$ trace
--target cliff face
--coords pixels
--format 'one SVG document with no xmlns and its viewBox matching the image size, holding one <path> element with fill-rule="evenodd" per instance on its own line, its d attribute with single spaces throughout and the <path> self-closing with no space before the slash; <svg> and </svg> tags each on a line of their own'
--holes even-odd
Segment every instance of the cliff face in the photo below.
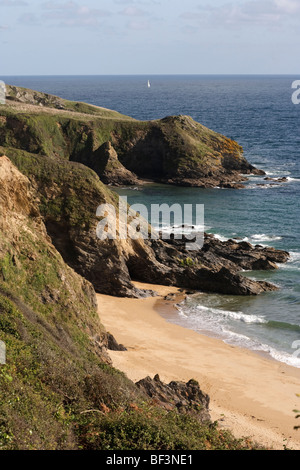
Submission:
<svg viewBox="0 0 300 470">
<path fill-rule="evenodd" d="M 1 156 L 0 161 L 0 339 L 6 344 L 6 364 L 0 364 L 0 450 L 117 450 L 121 449 L 142 450 L 169 450 L 227 448 L 236 449 L 251 448 L 251 444 L 235 440 L 230 434 L 219 430 L 210 424 L 208 409 L 209 398 L 200 390 L 198 382 L 191 381 L 187 384 L 173 383 L 167 386 L 159 382 L 160 402 L 150 399 L 146 389 L 139 388 L 120 372 L 112 368 L 106 349 L 108 337 L 98 318 L 95 302 L 95 295 L 92 285 L 73 271 L 64 261 L 51 242 L 38 207 L 40 194 L 27 177 L 20 173 L 7 157 Z M 76 164 L 72 171 L 76 177 Z M 183 397 L 189 397 L 183 404 Z"/>
<path fill-rule="evenodd" d="M 0 448 L 33 449 L 76 448 L 76 440 L 67 409 L 73 399 L 78 401 L 79 409 L 93 404 L 86 390 L 88 379 L 91 384 L 105 379 L 98 366 L 105 363 L 109 369 L 110 359 L 106 351 L 106 333 L 99 320 L 96 310 L 96 298 L 93 286 L 67 266 L 51 242 L 38 209 L 32 187 L 28 179 L 15 168 L 9 159 L 4 156 L 0 158 L 0 338 L 6 345 L 6 365 L 0 367 Z"/>
<path fill-rule="evenodd" d="M 147 259 L 151 258 L 150 250 L 142 242 L 136 241 L 105 240 L 101 241 L 97 237 L 96 231 L 99 220 L 96 216 L 97 207 L 101 204 L 110 204 L 117 207 L 118 203 L 116 194 L 112 192 L 102 183 L 94 172 L 81 164 L 38 156 L 24 152 L 17 153 L 13 151 L 8 153 L 10 158 L 15 164 L 30 180 L 36 194 L 37 203 L 49 236 L 66 263 L 86 279 L 90 281 L 98 292 L 121 296 L 141 297 L 149 294 L 138 289 L 133 285 L 127 265 L 127 257 L 139 249 Z"/>
<path fill-rule="evenodd" d="M 234 141 L 212 131 L 198 123 L 188 116 L 172 116 L 155 122 L 149 123 L 127 139 L 117 133 L 113 133 L 112 142 L 122 163 L 133 172 L 144 178 L 149 178 L 164 183 L 185 186 L 211 187 L 220 186 L 245 180 L 240 173 L 260 172 L 249 164 L 243 155 L 243 149 Z"/>
<path fill-rule="evenodd" d="M 168 285 L 197 290 L 243 295 L 251 295 L 274 289 L 271 284 L 260 281 L 251 281 L 238 273 L 243 269 L 276 269 L 274 262 L 287 262 L 288 254 L 280 251 L 268 252 L 250 246 L 243 249 L 241 244 L 233 243 L 228 248 L 227 244 L 208 237 L 202 250 L 194 252 L 186 251 L 185 241 L 174 241 L 133 239 L 129 237 L 125 240 L 121 239 L 117 230 L 116 239 L 99 240 L 96 231 L 99 220 L 96 216 L 97 207 L 101 204 L 111 204 L 115 209 L 118 223 L 118 199 L 115 193 L 102 184 L 96 174 L 88 168 L 77 163 L 37 156 L 23 152 L 16 153 L 12 151 L 9 156 L 19 169 L 29 177 L 36 191 L 39 207 L 49 235 L 53 243 L 64 259 L 75 271 L 92 283 L 97 292 L 119 296 L 142 297 L 153 293 L 137 289 L 131 280 Z M 193 261 L 188 264 L 184 263 L 187 258 Z M 129 224 L 127 228 L 130 234 Z"/>
<path fill-rule="evenodd" d="M 75 273 L 65 262 L 52 243 L 45 226 L 37 204 L 36 193 L 32 187 L 28 178 L 21 174 L 6 156 L 1 156 L 0 161 L 0 276 L 0 287 L 2 294 L 6 292 L 11 296 L 31 306 L 36 305 L 40 311 L 45 314 L 45 321 L 53 322 L 63 328 L 66 319 L 72 319 L 77 326 L 78 330 L 82 329 L 91 337 L 98 338 L 95 342 L 95 347 L 98 352 L 102 350 L 101 344 L 106 343 L 105 331 L 97 319 L 96 310 L 96 298 L 93 286 L 87 281 Z M 109 362 L 109 358 L 103 350 L 102 359 Z"/>
<path fill-rule="evenodd" d="M 138 185 L 142 183 L 134 173 L 125 168 L 125 166 L 119 161 L 118 156 L 115 150 L 110 142 L 106 142 L 95 151 L 92 159 L 89 165 L 100 177 L 101 174 L 101 181 L 106 184 L 114 186 L 125 185 Z"/>
<path fill-rule="evenodd" d="M 0 339 L 6 343 L 7 364 L 0 367 L 0 449 L 158 449 L 168 450 L 195 449 L 241 449 L 245 445 L 225 432 L 200 422 L 208 417 L 208 398 L 193 380 L 185 385 L 176 383 L 166 386 L 156 379 L 154 385 L 149 379 L 139 389 L 121 373 L 112 368 L 106 346 L 111 342 L 96 312 L 95 291 L 122 296 L 140 297 L 153 294 L 135 288 L 132 279 L 204 290 L 245 295 L 256 294 L 275 288 L 269 284 L 244 278 L 238 273 L 242 269 L 276 269 L 276 263 L 287 260 L 289 254 L 230 242 L 222 243 L 207 236 L 203 250 L 191 254 L 186 251 L 184 241 L 104 240 L 98 240 L 96 233 L 98 204 L 107 203 L 117 207 L 117 197 L 101 181 L 93 170 L 75 160 L 84 162 L 109 179 L 117 175 L 118 180 L 134 178 L 135 165 L 141 155 L 139 148 L 148 156 L 140 173 L 143 178 L 161 164 L 165 175 L 174 179 L 185 160 L 186 143 L 203 130 L 185 118 L 169 118 L 163 122 L 139 123 L 117 113 L 79 103 L 71 103 L 51 96 L 12 87 L 9 91 L 10 99 L 7 106 L 0 106 L 0 155 L 8 155 L 0 157 Z M 247 166 L 236 144 L 222 155 L 218 150 L 219 138 L 213 150 L 216 174 L 223 175 Z M 196 156 L 194 174 L 189 162 L 180 177 L 198 178 L 198 171 L 205 169 Z M 195 130 L 179 135 L 178 127 L 191 127 Z M 189 397 L 183 407 L 179 404 L 184 396 Z M 154 402 L 148 399 L 149 391 L 153 394 Z M 153 157 L 152 167 L 147 163 Z"/>
<path fill-rule="evenodd" d="M 0 151 L 6 154 L 23 174 L 29 178 L 36 192 L 37 204 L 48 234 L 66 263 L 91 283 L 98 292 L 121 296 L 142 297 L 153 293 L 141 291 L 134 286 L 132 280 L 176 286 L 191 289 L 242 295 L 256 294 L 275 288 L 268 283 L 252 281 L 239 274 L 249 256 L 248 250 L 242 250 L 237 243 L 232 246 L 234 262 L 228 260 L 228 250 L 226 246 L 211 239 L 206 240 L 205 250 L 190 254 L 186 251 L 184 243 L 171 245 L 164 241 L 120 239 L 118 232 L 116 239 L 99 240 L 95 231 L 100 220 L 96 217 L 97 206 L 108 203 L 115 207 L 118 218 L 117 196 L 100 181 L 96 173 L 82 164 L 70 160 L 84 161 L 107 181 L 137 181 L 137 174 L 160 178 L 164 175 L 181 184 L 189 184 L 194 181 L 200 182 L 200 172 L 206 183 L 214 178 L 237 177 L 238 167 L 244 172 L 252 170 L 242 155 L 242 150 L 236 143 L 214 133 L 186 117 L 169 118 L 155 122 L 138 122 L 125 117 L 116 119 L 114 113 L 86 105 L 75 104 L 26 90 L 13 90 L 13 99 L 9 105 L 0 108 L 2 115 L 0 122 Z M 274 269 L 274 264 L 270 263 L 269 254 L 251 247 L 258 269 Z M 185 259 L 193 260 L 187 267 Z"/>
<path fill-rule="evenodd" d="M 258 171 L 243 157 L 243 150 L 236 142 L 208 129 L 187 116 L 175 116 L 156 121 L 146 122 L 137 121 L 118 113 L 82 103 L 73 103 L 53 96 L 15 87 L 8 87 L 8 95 L 7 106 L 0 107 L 0 145 L 47 156 L 80 162 L 95 170 L 103 181 L 108 184 L 136 184 L 139 178 L 150 179 L 168 184 L 207 187 L 235 185 L 246 178 L 240 175 Z"/>
</svg>

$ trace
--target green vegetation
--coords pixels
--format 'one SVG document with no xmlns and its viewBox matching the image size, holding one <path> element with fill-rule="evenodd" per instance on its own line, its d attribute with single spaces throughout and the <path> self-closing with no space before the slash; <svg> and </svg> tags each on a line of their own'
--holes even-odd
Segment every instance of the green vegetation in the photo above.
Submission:
<svg viewBox="0 0 300 470">
<path fill-rule="evenodd" d="M 29 217 L 6 210 L 3 228 L 0 234 L 0 339 L 6 343 L 7 363 L 0 366 L 0 450 L 114 449 L 235 449 L 252 448 L 252 443 L 235 440 L 229 433 L 220 430 L 214 425 L 200 425 L 195 419 L 162 410 L 148 400 L 126 376 L 112 367 L 105 349 L 106 334 L 96 311 L 92 286 L 67 266 L 47 238 L 37 213 Z M 37 159 L 33 166 L 41 181 L 45 171 Z M 28 155 L 18 154 L 25 168 L 29 171 Z M 87 185 L 97 176 L 88 169 Z M 12 183 L 17 194 L 20 194 L 16 180 Z M 55 177 L 55 165 L 51 177 Z"/>
<path fill-rule="evenodd" d="M 41 243 L 34 245 L 21 233 L 22 243 L 22 254 L 14 262 L 11 255 L 1 256 L 1 269 L 5 271 L 5 277 L 0 284 L 0 338 L 7 346 L 7 365 L 0 367 L 0 449 L 87 449 L 91 450 L 112 449 L 176 449 L 250 449 L 254 445 L 249 442 L 234 439 L 228 432 L 221 431 L 214 425 L 201 426 L 195 419 L 164 411 L 151 404 L 123 374 L 110 366 L 102 352 L 97 351 L 93 338 L 104 333 L 88 294 L 84 292 L 81 279 L 65 266 L 58 255 L 47 253 L 48 248 Z"/>
<path fill-rule="evenodd" d="M 78 448 L 78 438 L 76 429 L 81 421 L 81 411 L 109 402 L 113 406 L 124 406 L 128 399 L 125 394 L 121 398 L 120 389 L 126 389 L 129 395 L 134 386 L 126 378 L 108 365 L 103 369 L 103 362 L 90 349 L 87 334 L 80 331 L 70 320 L 52 324 L 41 315 L 37 315 L 19 301 L 14 302 L 6 296 L 0 295 L 0 316 L 5 316 L 6 324 L 0 323 L 1 338 L 6 343 L 7 353 L 7 365 L 0 367 L 0 449 L 67 449 Z M 97 394 L 99 403 L 95 403 Z M 80 341 L 80 336 L 85 341 Z"/>
<path fill-rule="evenodd" d="M 104 141 L 113 140 L 116 148 L 124 158 L 132 142 L 147 141 L 150 147 L 153 136 L 162 132 L 161 124 L 138 122 L 114 112 L 79 103 L 67 102 L 55 97 L 12 87 L 9 91 L 11 97 L 22 101 L 19 106 L 2 106 L 0 112 L 0 154 L 5 154 L 30 181 L 30 196 L 22 186 L 20 191 L 15 173 L 4 199 L 0 198 L 0 338 L 6 345 L 7 363 L 0 366 L 0 450 L 123 449 L 183 450 L 202 449 L 253 449 L 253 444 L 246 440 L 236 440 L 229 432 L 221 430 L 214 424 L 202 425 L 194 418 L 163 410 L 152 402 L 121 372 L 113 368 L 106 350 L 106 332 L 99 319 L 93 286 L 72 270 L 51 243 L 43 222 L 57 224 L 59 231 L 63 229 L 86 235 L 96 222 L 95 213 L 96 206 L 104 202 L 115 204 L 117 196 L 106 188 L 93 171 L 73 160 L 83 161 L 91 164 L 93 153 Z M 163 153 L 172 147 L 172 130 L 164 141 Z M 11 211 L 2 203 L 14 197 L 16 202 Z M 139 162 L 137 155 L 133 154 L 128 158 L 133 166 Z M 166 120 L 164 132 L 173 127 L 173 121 Z M 192 260 L 188 258 L 180 261 L 189 266 Z M 63 232 L 61 237 L 66 244 L 68 239 Z M 190 122 L 183 119 L 183 124 L 188 126 Z M 181 135 L 174 142 L 185 138 Z M 6 189 L 0 186 L 0 193 Z"/>
<path fill-rule="evenodd" d="M 121 373 L 112 368 L 109 364 L 108 357 L 102 345 L 105 340 L 105 332 L 99 320 L 94 303 L 94 294 L 91 285 L 73 272 L 63 261 L 61 257 L 32 220 L 28 220 L 26 225 L 22 224 L 18 232 L 18 242 L 17 247 L 10 232 L 1 233 L 0 244 L 0 339 L 6 343 L 7 364 L 0 367 L 0 449 L 43 449 L 78 448 L 78 440 L 75 430 L 81 420 L 82 411 L 108 403 L 112 410 L 127 404 L 132 395 L 138 395 L 134 385 Z"/>
<path fill-rule="evenodd" d="M 189 257 L 187 257 L 182 259 L 178 258 L 177 257 L 177 261 L 179 265 L 179 266 L 184 267 L 189 267 L 196 266 L 200 267 L 202 266 L 197 259 L 193 259 Z"/>
<path fill-rule="evenodd" d="M 186 415 L 181 415 L 176 412 L 166 412 L 148 404 L 137 405 L 131 404 L 128 409 L 114 412 L 100 418 L 96 413 L 89 419 L 88 423 L 83 420 L 80 424 L 78 429 L 81 434 L 80 444 L 84 449 L 93 450 L 197 450 L 249 450 L 254 448 L 250 441 L 233 439 L 231 434 L 227 431 L 220 431 L 216 424 L 208 425 L 199 425 L 196 419 Z"/>
<path fill-rule="evenodd" d="M 176 178 L 180 181 L 186 178 L 194 180 L 224 171 L 224 165 L 237 170 L 247 168 L 248 162 L 244 159 L 242 148 L 235 142 L 201 125 L 188 116 L 167 117 L 161 120 L 147 121 L 139 121 L 112 111 L 82 103 L 71 102 L 53 96 L 13 87 L 8 89 L 11 97 L 22 102 L 14 102 L 9 99 L 6 106 L 0 106 L 0 143 L 4 148 L 22 150 L 37 155 L 79 162 L 93 169 L 97 168 L 98 148 L 106 142 L 111 142 L 125 168 L 144 178 L 165 179 Z"/>
<path fill-rule="evenodd" d="M 80 164 L 33 154 L 21 150 L 7 149 L 0 147 L 0 153 L 6 154 L 22 173 L 28 177 L 34 184 L 38 186 L 40 197 L 38 202 L 41 213 L 47 221 L 65 222 L 66 225 L 87 231 L 90 228 L 97 223 L 96 214 L 96 210 L 99 204 L 106 202 L 112 204 L 117 204 L 117 196 L 104 185 L 100 181 L 96 174 L 90 169 Z"/>
</svg>

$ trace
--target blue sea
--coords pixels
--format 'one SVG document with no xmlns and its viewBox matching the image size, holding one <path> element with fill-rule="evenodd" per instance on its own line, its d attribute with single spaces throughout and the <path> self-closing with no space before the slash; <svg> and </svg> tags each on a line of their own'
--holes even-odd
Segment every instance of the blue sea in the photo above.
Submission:
<svg viewBox="0 0 300 470">
<path fill-rule="evenodd" d="M 300 215 L 299 211 L 300 189 L 300 105 L 294 105 L 291 99 L 292 93 L 291 84 L 298 76 L 181 76 L 22 77 L 1 77 L 6 83 L 27 87 L 57 95 L 70 100 L 83 101 L 115 110 L 141 120 L 152 120 L 175 114 L 189 115 L 194 119 L 212 129 L 236 140 L 243 146 L 246 158 L 254 165 L 264 170 L 271 177 L 288 177 L 287 183 L 275 185 L 265 181 L 263 177 L 251 176 L 244 190 L 182 188 L 153 184 L 140 188 L 124 188 L 117 192 L 128 196 L 129 203 L 158 203 L 205 204 L 205 230 L 223 239 L 238 237 L 251 243 L 272 246 L 289 251 L 291 255 L 290 261 L 275 272 L 248 272 L 243 274 L 255 279 L 264 279 L 277 285 L 280 290 L 255 297 L 239 297 L 198 293 L 190 297 L 178 307 L 178 312 L 169 320 L 202 333 L 222 339 L 228 343 L 268 354 L 274 359 L 300 368 Z M 146 85 L 150 79 L 151 89 Z"/>
</svg>

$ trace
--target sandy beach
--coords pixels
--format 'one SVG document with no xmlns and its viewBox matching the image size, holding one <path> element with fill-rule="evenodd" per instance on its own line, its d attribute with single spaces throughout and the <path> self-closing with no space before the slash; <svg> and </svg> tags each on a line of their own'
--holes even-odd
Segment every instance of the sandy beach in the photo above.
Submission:
<svg viewBox="0 0 300 470">
<path fill-rule="evenodd" d="M 164 296 L 170 293 L 179 294 L 178 289 L 170 287 L 148 285 L 137 283 L 139 287 L 150 288 L 157 292 L 160 296 L 140 300 L 111 297 L 106 295 L 98 295 L 99 315 L 106 329 L 115 336 L 118 342 L 126 345 L 127 352 L 109 352 L 115 367 L 123 371 L 132 381 L 137 381 L 147 376 L 153 376 L 158 373 L 163 381 L 168 383 L 173 380 L 187 381 L 192 378 L 198 380 L 203 391 L 209 394 L 211 399 L 210 410 L 212 419 L 218 421 L 220 426 L 230 430 L 237 437 L 246 436 L 269 448 L 281 450 L 285 448 L 300 450 L 300 432 L 293 429 L 297 423 L 293 409 L 300 409 L 300 400 L 297 396 L 300 392 L 300 370 L 278 362 L 248 350 L 231 346 L 218 339 L 210 338 L 169 322 L 159 314 L 160 309 L 166 310 Z M 167 308 L 175 308 L 169 303 Z"/>
</svg>

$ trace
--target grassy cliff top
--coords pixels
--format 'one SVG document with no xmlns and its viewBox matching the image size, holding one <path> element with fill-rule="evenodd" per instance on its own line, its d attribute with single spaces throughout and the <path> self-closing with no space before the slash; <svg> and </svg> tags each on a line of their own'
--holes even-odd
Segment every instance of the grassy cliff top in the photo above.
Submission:
<svg viewBox="0 0 300 470">
<path fill-rule="evenodd" d="M 6 85 L 6 89 L 7 107 L 16 109 L 20 113 L 34 113 L 57 114 L 61 116 L 70 117 L 74 118 L 79 117 L 82 119 L 90 117 L 91 118 L 113 119 L 130 120 L 134 120 L 128 116 L 123 115 L 115 111 L 85 103 L 71 101 L 49 94 L 36 91 L 21 87 Z"/>
<path fill-rule="evenodd" d="M 226 183 L 239 181 L 239 174 L 251 173 L 254 167 L 248 163 L 244 156 L 242 147 L 236 142 L 196 122 L 190 116 L 170 116 L 163 119 L 150 121 L 140 121 L 113 111 L 84 103 L 73 102 L 51 95 L 17 87 L 7 86 L 7 103 L 0 107 L 0 145 L 5 148 L 20 150 L 48 157 L 69 160 L 82 163 L 97 172 L 100 178 L 107 174 L 105 166 L 102 161 L 103 153 L 99 149 L 108 142 L 116 153 L 120 163 L 119 167 L 142 179 L 150 179 L 171 184 L 194 186 L 219 186 Z M 124 184 L 121 171 L 119 184 Z"/>
</svg>

